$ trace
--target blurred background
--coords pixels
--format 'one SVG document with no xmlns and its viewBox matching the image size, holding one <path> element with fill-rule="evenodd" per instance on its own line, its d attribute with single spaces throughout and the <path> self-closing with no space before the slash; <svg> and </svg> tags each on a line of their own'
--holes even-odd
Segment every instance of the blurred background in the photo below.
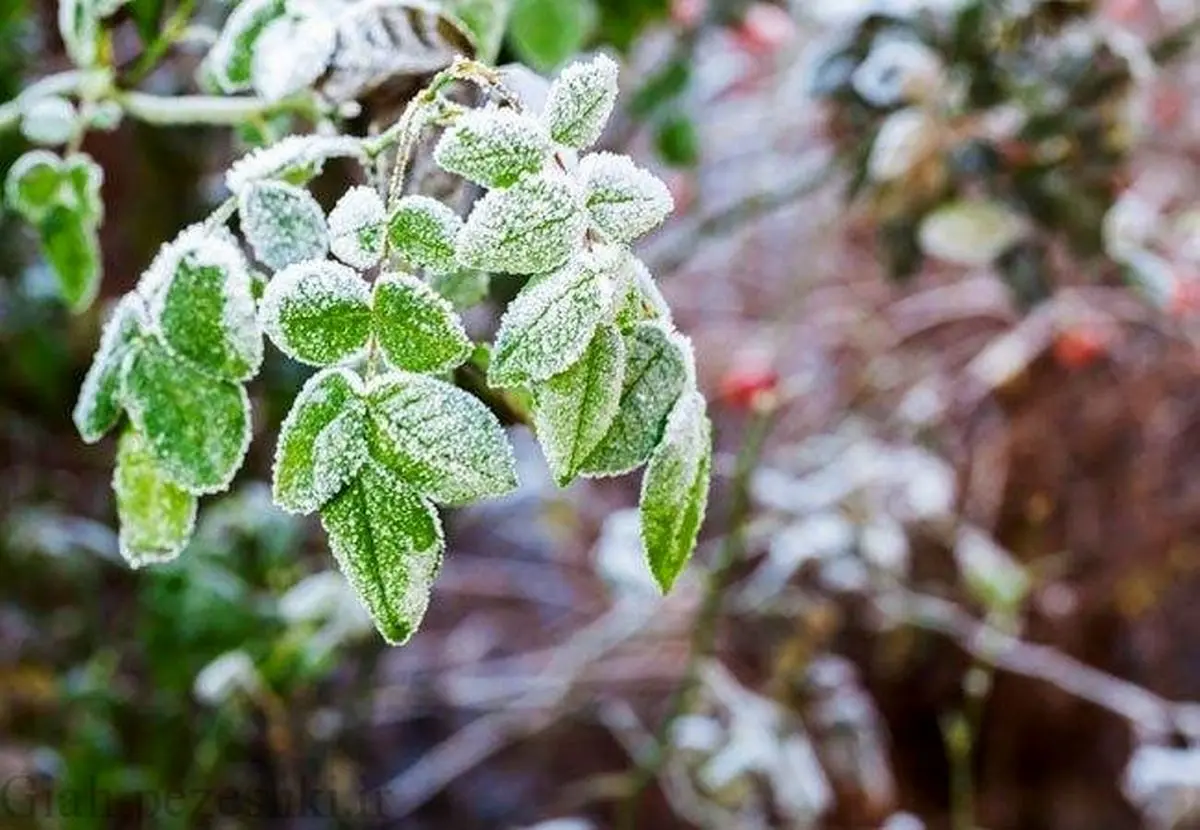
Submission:
<svg viewBox="0 0 1200 830">
<path fill-rule="evenodd" d="M 640 250 L 694 344 L 718 434 L 712 499 L 696 560 L 669 599 L 659 597 L 641 559 L 635 514 L 637 478 L 555 488 L 530 434 L 514 427 L 523 487 L 514 496 L 446 514 L 449 554 L 423 629 L 404 649 L 385 648 L 334 568 L 318 524 L 274 509 L 267 484 L 275 431 L 307 372 L 273 351 L 251 391 L 256 421 L 251 458 L 229 494 L 206 501 L 195 540 L 176 563 L 134 573 L 118 557 L 110 482 L 113 440 L 85 447 L 69 416 L 111 301 L 130 289 L 161 243 L 219 203 L 228 162 L 251 147 L 311 126 L 292 116 L 237 129 L 152 127 L 129 119 L 84 141 L 105 171 L 102 300 L 80 317 L 64 311 L 31 232 L 8 213 L 0 219 L 0 828 L 140 828 L 732 828 L 1087 830 L 1200 827 L 1200 474 L 1200 149 L 1199 5 L 1190 0 L 514 0 L 500 58 L 549 75 L 575 55 L 600 49 L 621 58 L 623 96 L 602 146 L 630 154 L 668 180 L 678 211 Z M 112 18 L 114 62 L 158 95 L 195 93 L 197 64 L 232 2 L 132 0 Z M 5 0 L 0 11 L 0 100 L 67 66 L 52 0 Z M 401 76 L 364 104 L 359 126 L 386 120 L 414 79 Z M 469 322 L 485 338 L 515 287 L 498 278 Z M 150 73 L 137 60 L 171 21 L 189 20 Z M 0 171 L 30 145 L 13 129 L 0 134 Z M 342 192 L 348 170 L 330 167 L 327 196 Z"/>
</svg>

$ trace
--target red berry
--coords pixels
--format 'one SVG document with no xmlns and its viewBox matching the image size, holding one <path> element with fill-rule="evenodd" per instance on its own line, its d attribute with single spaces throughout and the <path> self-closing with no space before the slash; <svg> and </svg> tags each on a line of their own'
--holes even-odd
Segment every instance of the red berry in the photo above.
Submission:
<svg viewBox="0 0 1200 830">
<path fill-rule="evenodd" d="M 1058 364 L 1064 368 L 1073 370 L 1085 368 L 1107 353 L 1109 346 L 1108 339 L 1103 333 L 1092 327 L 1080 326 L 1062 331 L 1058 334 L 1053 346 L 1053 355 Z"/>
<path fill-rule="evenodd" d="M 778 387 L 779 375 L 769 367 L 735 367 L 726 373 L 720 382 L 720 395 L 732 406 L 739 409 L 754 409 L 766 395 L 773 394 Z"/>
</svg>

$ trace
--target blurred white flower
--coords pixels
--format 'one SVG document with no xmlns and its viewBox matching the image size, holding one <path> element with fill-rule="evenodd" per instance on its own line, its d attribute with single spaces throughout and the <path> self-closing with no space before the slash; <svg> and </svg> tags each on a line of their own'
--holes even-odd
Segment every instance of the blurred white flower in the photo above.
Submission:
<svg viewBox="0 0 1200 830">
<path fill-rule="evenodd" d="M 938 126 L 936 121 L 922 109 L 911 107 L 892 114 L 883 122 L 872 146 L 868 164 L 869 175 L 876 181 L 888 181 L 902 177 L 911 170 L 924 158 L 937 148 L 938 140 Z"/>
<path fill-rule="evenodd" d="M 1149 745 L 1142 745 L 1135 750 L 1125 770 L 1122 786 L 1126 798 L 1143 812 L 1150 827 L 1156 830 L 1169 830 L 1200 818 L 1200 750 L 1193 748 L 1177 748 Z"/>
<path fill-rule="evenodd" d="M 979 267 L 989 265 L 1028 234 L 1029 228 L 1027 221 L 999 202 L 983 200 L 961 200 L 947 205 L 933 212 L 922 222 L 919 233 L 920 246 L 927 255 L 956 264 Z"/>
<path fill-rule="evenodd" d="M 215 706 L 224 702 L 239 692 L 252 692 L 261 687 L 261 678 L 251 657 L 245 651 L 235 650 L 221 655 L 202 668 L 195 678 L 193 685 L 193 695 L 202 703 Z"/>
<path fill-rule="evenodd" d="M 866 58 L 853 73 L 852 84 L 856 92 L 871 105 L 884 108 L 927 100 L 940 89 L 945 79 L 945 70 L 938 53 L 914 37 L 881 35 L 877 37 Z"/>
</svg>

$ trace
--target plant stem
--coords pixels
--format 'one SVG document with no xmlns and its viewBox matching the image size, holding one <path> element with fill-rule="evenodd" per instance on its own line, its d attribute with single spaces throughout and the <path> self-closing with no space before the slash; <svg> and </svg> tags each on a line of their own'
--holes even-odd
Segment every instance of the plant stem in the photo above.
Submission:
<svg viewBox="0 0 1200 830">
<path fill-rule="evenodd" d="M 114 97 L 128 115 L 150 124 L 161 125 L 207 125 L 234 126 L 251 119 L 289 111 L 311 113 L 314 107 L 312 99 L 307 96 L 298 96 L 273 102 L 251 97 L 196 96 L 164 97 L 133 91 L 117 93 Z"/>
<path fill-rule="evenodd" d="M 683 678 L 675 690 L 648 757 L 639 764 L 619 809 L 614 826 L 619 830 L 634 830 L 641 794 L 669 760 L 671 731 L 677 719 L 690 711 L 698 685 L 700 665 L 712 652 L 728 574 L 734 564 L 742 557 L 745 547 L 745 528 L 750 508 L 750 480 L 774 421 L 776 406 L 770 405 L 755 411 L 737 457 L 730 498 L 729 528 L 707 577 L 704 593 L 692 630 L 687 664 Z"/>
</svg>

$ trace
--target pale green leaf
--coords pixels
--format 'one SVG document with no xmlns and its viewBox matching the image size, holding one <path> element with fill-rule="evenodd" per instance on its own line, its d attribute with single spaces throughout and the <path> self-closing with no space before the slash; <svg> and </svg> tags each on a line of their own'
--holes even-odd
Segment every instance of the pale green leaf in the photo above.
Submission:
<svg viewBox="0 0 1200 830">
<path fill-rule="evenodd" d="M 300 187 L 282 182 L 265 180 L 248 185 L 239 195 L 239 212 L 242 231 L 259 261 L 275 270 L 300 262 L 324 257 L 329 248 L 329 238 L 324 214 L 320 206 L 308 192 Z"/>
<path fill-rule="evenodd" d="M 487 187 L 508 187 L 524 176 L 540 172 L 551 152 L 551 141 L 544 127 L 537 120 L 511 109 L 488 108 L 469 111 L 444 133 L 434 151 L 434 159 L 444 169 Z"/>
<path fill-rule="evenodd" d="M 509 40 L 522 62 L 541 72 L 551 72 L 582 50 L 598 21 L 598 14 L 594 0 L 575 0 L 569 3 L 558 0 L 516 0 L 509 27 Z"/>
<path fill-rule="evenodd" d="M 612 112 L 618 93 L 618 65 L 606 55 L 598 55 L 589 61 L 576 62 L 567 67 L 552 84 L 542 118 L 553 139 L 561 144 L 578 149 L 586 149 L 598 140 Z"/>
<path fill-rule="evenodd" d="M 490 288 L 490 276 L 485 272 L 471 269 L 457 268 L 452 272 L 430 274 L 427 278 L 428 284 L 441 296 L 451 303 L 454 308 L 461 311 L 476 305 L 487 296 Z"/>
<path fill-rule="evenodd" d="M 382 199 L 372 187 L 356 186 L 346 192 L 331 211 L 329 217 L 329 226 L 332 253 L 340 260 L 357 269 L 366 270 L 376 265 L 382 257 L 385 238 L 386 213 Z"/>
<path fill-rule="evenodd" d="M 177 558 L 189 541 L 193 530 L 197 508 L 197 498 L 174 483 L 160 469 L 145 439 L 134 429 L 127 427 L 119 439 L 113 482 L 119 525 L 118 541 L 121 554 L 133 568 L 168 562 Z"/>
<path fill-rule="evenodd" d="M 371 332 L 370 287 L 353 269 L 333 262 L 314 260 L 293 265 L 278 273 L 267 285 L 260 308 L 260 318 L 267 335 L 285 354 L 300 362 L 321 366 L 348 360 L 363 351 Z"/>
<path fill-rule="evenodd" d="M 626 156 L 609 153 L 595 153 L 587 156 L 580 162 L 579 175 L 586 191 L 586 202 L 592 223 L 608 238 L 615 241 L 628 243 L 658 226 L 670 213 L 674 206 L 671 194 L 663 182 L 646 170 L 637 166 Z"/>
<path fill-rule="evenodd" d="M 134 347 L 146 324 L 138 296 L 130 294 L 118 303 L 102 332 L 98 349 L 82 384 L 72 418 L 83 440 L 87 443 L 97 443 L 117 422 L 122 412 L 119 394 L 121 367 L 129 351 Z"/>
<path fill-rule="evenodd" d="M 36 223 L 44 254 L 57 279 L 61 296 L 71 310 L 78 313 L 88 308 L 96 297 L 101 279 L 101 256 L 95 223 L 75 210 L 64 207 L 54 207 Z"/>
<path fill-rule="evenodd" d="M 77 67 L 86 68 L 93 66 L 97 59 L 97 42 L 99 34 L 98 16 L 95 10 L 93 0 L 59 0 L 57 20 L 60 37 L 68 55 Z"/>
<path fill-rule="evenodd" d="M 630 256 L 627 261 L 627 276 L 624 299 L 618 308 L 616 320 L 622 331 L 629 331 L 636 323 L 646 320 L 659 320 L 669 325 L 672 321 L 672 313 L 662 293 L 646 266 L 637 258 Z"/>
<path fill-rule="evenodd" d="M 225 93 L 242 92 L 250 89 L 255 45 L 264 30 L 270 22 L 283 16 L 285 12 L 285 0 L 242 0 L 233 10 L 204 62 Z"/>
<path fill-rule="evenodd" d="M 455 269 L 456 240 L 463 226 L 462 219 L 443 203 L 425 196 L 413 195 L 402 198 L 397 204 L 388 223 L 388 237 L 392 250 L 413 266 L 432 270 L 436 272 L 446 272 Z"/>
<path fill-rule="evenodd" d="M 64 176 L 64 187 L 61 193 L 62 203 L 84 219 L 93 220 L 97 225 L 103 216 L 103 206 L 100 192 L 103 181 L 103 169 L 86 153 L 74 153 L 65 159 L 63 168 Z"/>
<path fill-rule="evenodd" d="M 35 144 L 50 146 L 62 145 L 68 142 L 74 133 L 78 114 L 73 104 L 66 99 L 55 95 L 48 95 L 32 102 L 22 109 L 20 127 L 21 133 L 26 139 Z"/>
<path fill-rule="evenodd" d="M 435 374 L 455 368 L 470 356 L 473 346 L 451 304 L 420 280 L 408 275 L 390 274 L 382 276 L 376 283 L 373 298 L 374 330 L 380 347 L 389 364 L 405 371 Z"/>
</svg>

